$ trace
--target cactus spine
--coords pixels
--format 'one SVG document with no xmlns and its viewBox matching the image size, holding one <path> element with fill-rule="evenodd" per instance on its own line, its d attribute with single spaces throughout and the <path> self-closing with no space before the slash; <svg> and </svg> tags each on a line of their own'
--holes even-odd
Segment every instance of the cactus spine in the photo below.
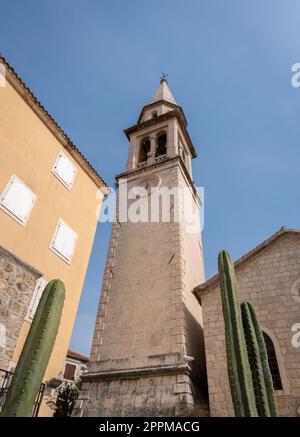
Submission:
<svg viewBox="0 0 300 437">
<path fill-rule="evenodd" d="M 244 336 L 240 306 L 238 298 L 238 287 L 235 275 L 234 267 L 230 256 L 225 250 L 219 253 L 218 262 L 222 302 L 225 325 L 225 332 L 229 380 L 234 408 L 236 416 L 242 417 L 257 416 L 257 412 L 254 392 L 252 382 L 251 370 L 248 359 L 247 347 Z"/>
<path fill-rule="evenodd" d="M 63 283 L 59 280 L 53 280 L 48 283 L 42 295 L 28 334 L 10 386 L 1 412 L 0 416 L 5 417 L 30 417 L 32 414 L 33 405 L 44 376 L 57 334 L 64 302 L 65 294 L 65 288 Z"/>
<path fill-rule="evenodd" d="M 262 417 L 278 416 L 277 408 L 271 373 L 269 367 L 266 348 L 262 332 L 260 328 L 254 308 L 250 303 L 246 302 L 241 304 L 241 309 L 244 332 L 248 350 L 248 356 L 252 374 L 253 384 L 256 400 L 256 404 L 259 416 Z"/>
</svg>

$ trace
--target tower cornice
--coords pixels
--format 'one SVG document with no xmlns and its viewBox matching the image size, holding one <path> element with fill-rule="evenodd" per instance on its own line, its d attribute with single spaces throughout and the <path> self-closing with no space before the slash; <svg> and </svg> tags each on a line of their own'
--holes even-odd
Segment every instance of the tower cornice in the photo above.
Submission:
<svg viewBox="0 0 300 437">
<path fill-rule="evenodd" d="M 127 171 L 117 174 L 115 177 L 116 182 L 118 183 L 119 179 L 128 177 L 137 176 L 137 177 L 142 174 L 150 171 L 158 167 L 165 166 L 169 164 L 174 164 L 178 163 L 188 183 L 188 185 L 191 189 L 194 195 L 194 196 L 198 197 L 196 188 L 195 184 L 186 168 L 181 156 L 177 155 L 171 158 L 167 158 L 161 161 L 148 165 L 144 167 L 139 167 L 132 170 Z"/>
<path fill-rule="evenodd" d="M 145 111 L 146 110 L 156 106 L 160 104 L 164 104 L 171 107 L 175 110 L 179 110 L 182 117 L 187 128 L 188 124 L 188 123 L 183 110 L 181 106 L 165 100 L 158 100 L 160 101 L 151 102 L 143 107 L 143 108 L 138 119 L 137 125 L 138 124 L 139 124 L 142 118 Z"/>
<path fill-rule="evenodd" d="M 140 378 L 144 376 L 173 375 L 182 374 L 192 375 L 192 371 L 191 366 L 187 363 L 181 363 L 173 365 L 152 366 L 141 368 L 103 371 L 101 372 L 90 372 L 81 376 L 82 380 L 85 381 L 111 380 L 120 379 L 118 380 L 127 379 Z"/>
</svg>

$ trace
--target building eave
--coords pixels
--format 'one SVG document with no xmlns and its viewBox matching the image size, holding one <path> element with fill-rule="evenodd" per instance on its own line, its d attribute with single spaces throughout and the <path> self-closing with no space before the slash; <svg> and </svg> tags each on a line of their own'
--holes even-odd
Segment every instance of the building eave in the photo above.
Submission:
<svg viewBox="0 0 300 437">
<path fill-rule="evenodd" d="M 23 99 L 30 107 L 58 140 L 61 144 L 70 154 L 73 158 L 95 184 L 99 188 L 102 190 L 103 194 L 109 194 L 108 186 L 105 182 L 80 151 L 78 148 L 68 136 L 57 122 L 50 114 L 45 107 L 41 104 L 37 98 L 29 88 L 18 75 L 14 69 L 0 52 L 0 63 L 5 66 L 5 78 L 13 87 Z"/>
<path fill-rule="evenodd" d="M 284 235 L 295 235 L 300 236 L 300 230 L 290 228 L 282 227 L 280 230 L 273 234 L 268 238 L 234 262 L 235 269 L 238 269 L 254 257 L 258 255 Z M 210 279 L 194 288 L 193 292 L 200 302 L 202 297 L 203 296 L 210 292 L 209 291 L 217 286 L 219 281 L 219 275 L 218 273 L 210 278 Z"/>
<path fill-rule="evenodd" d="M 78 360 L 84 362 L 89 362 L 89 357 L 83 355 L 79 353 L 69 349 L 67 353 L 67 358 L 70 358 Z"/>
</svg>

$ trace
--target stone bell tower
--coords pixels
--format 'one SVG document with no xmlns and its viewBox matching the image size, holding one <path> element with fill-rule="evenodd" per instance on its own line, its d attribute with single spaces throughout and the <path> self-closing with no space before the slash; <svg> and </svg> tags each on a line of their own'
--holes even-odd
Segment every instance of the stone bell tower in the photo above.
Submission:
<svg viewBox="0 0 300 437">
<path fill-rule="evenodd" d="M 184 221 L 176 219 L 174 211 L 174 201 L 170 200 L 167 209 L 170 214 L 170 220 L 162 219 L 162 202 L 157 219 L 121 221 L 121 207 L 124 215 L 124 203 L 117 202 L 118 219 L 113 223 L 93 341 L 92 351 L 87 374 L 83 378 L 82 389 L 73 414 L 85 416 L 169 416 L 178 415 L 193 407 L 201 398 L 205 397 L 206 378 L 201 308 L 192 292 L 193 288 L 204 281 L 204 270 L 200 227 L 191 232 Z M 193 182 L 191 161 L 197 155 L 187 130 L 187 121 L 181 107 L 176 102 L 164 77 L 152 100 L 142 110 L 137 123 L 125 130 L 129 143 L 128 159 L 125 172 L 115 176 L 120 189 L 125 181 L 129 190 L 134 187 L 143 187 L 145 194 L 141 195 L 150 209 L 152 195 L 151 188 L 163 189 L 184 188 L 189 192 L 195 210 L 199 209 L 199 199 Z M 131 195 L 127 205 L 128 211 L 132 204 Z"/>
</svg>

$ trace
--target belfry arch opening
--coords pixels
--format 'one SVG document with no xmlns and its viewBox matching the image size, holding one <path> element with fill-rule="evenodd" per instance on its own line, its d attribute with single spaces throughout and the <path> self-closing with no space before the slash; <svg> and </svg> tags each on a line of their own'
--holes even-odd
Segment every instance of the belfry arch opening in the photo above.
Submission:
<svg viewBox="0 0 300 437">
<path fill-rule="evenodd" d="M 278 362 L 276 354 L 276 351 L 272 340 L 269 336 L 269 335 L 264 332 L 263 331 L 263 335 L 266 347 L 268 358 L 269 365 L 272 377 L 274 390 L 282 390 L 283 388 Z"/>
<path fill-rule="evenodd" d="M 146 138 L 142 140 L 140 146 L 139 157 L 138 162 L 141 163 L 146 162 L 148 157 L 148 153 L 150 152 L 151 143 L 149 138 Z"/>
<path fill-rule="evenodd" d="M 166 133 L 162 133 L 157 136 L 156 158 L 158 156 L 160 156 L 165 155 L 167 150 L 167 135 Z"/>
</svg>

